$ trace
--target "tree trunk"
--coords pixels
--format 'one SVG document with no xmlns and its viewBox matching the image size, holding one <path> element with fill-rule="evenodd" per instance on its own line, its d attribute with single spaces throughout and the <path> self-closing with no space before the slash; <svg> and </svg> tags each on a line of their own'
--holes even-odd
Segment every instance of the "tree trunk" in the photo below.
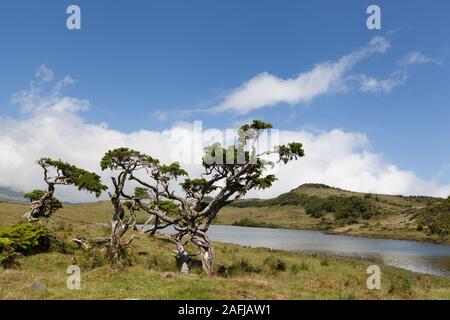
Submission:
<svg viewBox="0 0 450 320">
<path fill-rule="evenodd" d="M 50 200 L 53 196 L 55 190 L 54 185 L 50 184 L 47 191 L 45 193 L 39 200 L 32 203 L 31 206 L 30 211 L 24 214 L 24 218 L 29 221 L 34 221 L 38 220 L 43 217 L 49 217 L 50 213 L 49 209 L 50 203 L 49 205 Z M 49 211 L 48 213 L 46 212 Z"/>
<path fill-rule="evenodd" d="M 181 240 L 175 239 L 176 244 L 177 248 L 176 255 L 176 259 L 181 262 L 181 269 L 180 274 L 185 275 L 189 274 L 189 272 L 193 264 L 192 258 L 191 257 L 188 253 L 185 247 L 181 242 Z"/>
<path fill-rule="evenodd" d="M 110 243 L 110 251 L 111 255 L 112 263 L 120 267 L 122 267 L 123 266 L 121 256 L 121 250 L 122 252 L 121 243 L 121 237 L 122 221 L 120 220 L 113 220 L 112 223 L 112 227 Z"/>
<path fill-rule="evenodd" d="M 124 227 L 123 220 L 125 212 L 122 204 L 120 201 L 119 196 L 115 194 L 110 198 L 114 208 L 114 212 L 111 224 L 112 230 L 111 229 L 110 249 L 111 257 L 113 264 L 118 265 L 116 266 L 123 267 L 122 260 L 122 249 L 121 238 L 124 233 Z"/>
<path fill-rule="evenodd" d="M 206 274 L 211 275 L 215 275 L 215 254 L 213 246 L 211 242 L 207 236 L 204 232 L 197 231 L 192 237 L 192 242 L 199 248 L 201 257 L 202 267 Z"/>
</svg>

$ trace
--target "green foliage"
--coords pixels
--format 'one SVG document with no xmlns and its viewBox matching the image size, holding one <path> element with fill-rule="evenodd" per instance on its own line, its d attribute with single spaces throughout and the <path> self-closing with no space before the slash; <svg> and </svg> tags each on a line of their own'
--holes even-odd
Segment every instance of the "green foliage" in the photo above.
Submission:
<svg viewBox="0 0 450 320">
<path fill-rule="evenodd" d="M 329 260 L 326 258 L 322 258 L 320 261 L 320 265 L 323 266 L 329 266 Z"/>
<path fill-rule="evenodd" d="M 244 258 L 240 258 L 232 263 L 231 265 L 226 265 L 224 264 L 219 266 L 217 270 L 218 274 L 223 275 L 221 276 L 229 277 L 235 275 L 250 273 L 257 273 L 262 272 L 260 268 L 250 263 L 248 259 Z"/>
<path fill-rule="evenodd" d="M 299 158 L 305 156 L 303 148 L 302 143 L 292 142 L 287 145 L 282 145 L 278 147 L 279 159 L 279 160 L 285 164 L 293 160 L 297 160 Z"/>
<path fill-rule="evenodd" d="M 236 202 L 230 205 L 238 208 L 255 207 L 288 206 L 286 205 L 297 206 L 301 206 L 305 207 L 305 212 L 315 218 L 320 218 L 329 213 L 333 213 L 336 220 L 344 221 L 348 223 L 356 222 L 359 219 L 369 219 L 378 214 L 379 214 L 379 209 L 371 203 L 371 199 L 363 198 L 355 196 L 345 197 L 339 197 L 335 196 L 323 197 L 312 195 L 301 194 L 295 191 L 292 191 L 281 195 L 274 199 L 262 200 L 249 200 Z"/>
<path fill-rule="evenodd" d="M 34 223 L 22 223 L 10 228 L 4 228 L 0 229 L 0 265 L 7 267 L 11 266 L 14 260 L 21 255 L 31 255 L 36 253 L 49 251 L 52 243 L 55 239 L 55 236 L 50 231 L 40 224 Z"/>
<path fill-rule="evenodd" d="M 45 194 L 46 193 L 42 190 L 33 190 L 33 191 L 24 195 L 24 198 L 28 199 L 32 202 L 40 200 Z M 63 207 L 62 203 L 55 197 L 51 197 L 49 203 L 49 207 L 48 209 L 50 214 L 52 214 Z"/>
<path fill-rule="evenodd" d="M 57 239 L 54 241 L 52 241 L 51 247 L 51 251 L 52 251 L 64 254 L 73 254 L 78 248 L 78 247 L 74 242 L 66 240 L 61 239 Z"/>
<path fill-rule="evenodd" d="M 275 271 L 277 272 L 282 271 L 286 271 L 287 269 L 287 263 L 283 260 L 280 258 L 270 255 L 263 261 L 263 263 L 269 270 L 270 271 Z"/>
<path fill-rule="evenodd" d="M 325 184 L 319 183 L 304 183 L 306 184 L 302 184 L 299 188 L 307 188 L 324 189 L 336 189 L 336 188 L 329 186 Z"/>
<path fill-rule="evenodd" d="M 101 183 L 101 177 L 95 173 L 84 170 L 68 163 L 60 160 L 53 160 L 49 158 L 42 158 L 38 163 L 45 167 L 51 167 L 55 168 L 58 173 L 66 182 L 75 186 L 80 190 L 84 190 L 93 193 L 98 197 L 102 194 L 101 193 L 107 189 L 107 187 Z"/>
<path fill-rule="evenodd" d="M 175 162 L 169 165 L 161 165 L 160 168 L 160 172 L 167 177 L 176 179 L 179 177 L 188 175 L 186 171 L 185 170 L 181 168 L 180 164 L 177 162 Z"/>
<path fill-rule="evenodd" d="M 307 271 L 309 270 L 309 266 L 306 262 L 302 261 L 300 265 L 295 263 L 292 265 L 291 265 L 290 269 L 291 273 L 296 274 L 297 274 L 302 271 Z"/>
<path fill-rule="evenodd" d="M 168 215 L 171 216 L 175 216 L 179 215 L 181 211 L 178 205 L 171 201 L 165 200 L 160 200 L 158 206 L 159 210 L 160 209 Z M 156 206 L 156 204 L 152 205 L 155 206 Z"/>
<path fill-rule="evenodd" d="M 105 250 L 93 247 L 87 250 L 83 250 L 76 260 L 76 264 L 80 266 L 84 270 L 90 270 L 101 267 L 109 263 L 109 258 Z"/>
<path fill-rule="evenodd" d="M 417 217 L 417 221 L 420 229 L 429 233 L 429 234 L 441 236 L 446 236 L 450 234 L 450 200 L 445 200 L 428 206 L 423 209 L 418 213 Z"/>
<path fill-rule="evenodd" d="M 193 179 L 186 178 L 183 182 L 183 183 L 180 184 L 185 191 L 192 193 L 198 192 L 202 192 L 204 194 L 208 194 L 217 189 L 218 187 L 214 185 L 205 179 L 201 178 Z"/>
<path fill-rule="evenodd" d="M 235 226 L 250 227 L 270 228 L 278 228 L 278 226 L 274 224 L 270 223 L 266 223 L 262 222 L 262 223 L 254 221 L 248 218 L 243 218 L 241 219 L 236 221 L 231 225 Z"/>
<path fill-rule="evenodd" d="M 137 159 L 144 159 L 144 157 L 148 161 L 156 164 L 158 161 L 150 157 L 146 157 L 139 152 L 131 149 L 122 147 L 123 148 L 117 148 L 113 150 L 109 150 L 102 158 L 100 164 L 102 170 L 110 169 L 111 170 L 124 169 L 134 165 Z"/>
</svg>

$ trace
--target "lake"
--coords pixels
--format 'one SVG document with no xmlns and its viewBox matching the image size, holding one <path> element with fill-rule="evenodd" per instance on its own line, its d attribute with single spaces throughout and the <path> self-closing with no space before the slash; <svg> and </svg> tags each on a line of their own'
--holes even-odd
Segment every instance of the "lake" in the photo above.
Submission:
<svg viewBox="0 0 450 320">
<path fill-rule="evenodd" d="M 345 257 L 369 259 L 375 259 L 385 264 L 421 273 L 450 276 L 450 245 L 445 245 L 412 241 L 398 240 L 378 239 L 337 235 L 331 235 L 316 231 L 281 229 L 255 228 L 232 226 L 212 225 L 208 233 L 209 237 L 214 241 L 229 243 L 252 247 L 261 247 L 299 252 L 313 252 L 331 254 Z"/>
</svg>

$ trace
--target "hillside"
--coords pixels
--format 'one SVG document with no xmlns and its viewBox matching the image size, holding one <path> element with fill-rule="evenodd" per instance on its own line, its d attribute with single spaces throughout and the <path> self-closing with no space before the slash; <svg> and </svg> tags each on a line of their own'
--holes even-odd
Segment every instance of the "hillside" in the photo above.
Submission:
<svg viewBox="0 0 450 320">
<path fill-rule="evenodd" d="M 218 223 L 248 226 L 318 230 L 327 232 L 360 236 L 442 242 L 450 242 L 449 234 L 450 230 L 450 211 L 446 205 L 448 201 L 441 198 L 418 196 L 409 196 L 360 193 L 335 188 L 321 184 L 306 184 L 272 199 L 262 200 L 242 200 L 228 206 L 220 214 Z M 437 211 L 440 215 L 435 218 Z"/>
<path fill-rule="evenodd" d="M 23 194 L 16 192 L 6 188 L 0 187 L 0 203 L 26 203 L 26 201 L 23 197 Z"/>
<path fill-rule="evenodd" d="M 265 200 L 255 199 L 242 200 L 223 208 L 214 224 L 241 225 L 239 226 L 319 230 L 324 232 L 359 236 L 450 243 L 450 202 L 440 198 L 416 196 L 410 197 L 391 195 L 361 193 L 348 191 L 319 184 L 306 184 L 274 198 Z M 109 202 L 102 201 L 93 203 L 77 204 L 66 204 L 56 215 L 61 219 L 68 222 L 94 222 L 109 223 L 112 208 Z M 18 220 L 28 209 L 27 205 L 0 203 L 0 227 Z M 146 216 L 140 212 L 139 221 L 145 221 Z"/>
</svg>

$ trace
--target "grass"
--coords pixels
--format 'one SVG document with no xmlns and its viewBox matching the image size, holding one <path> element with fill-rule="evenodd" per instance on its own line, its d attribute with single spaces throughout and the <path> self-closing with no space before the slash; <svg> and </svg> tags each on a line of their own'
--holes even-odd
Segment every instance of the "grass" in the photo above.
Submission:
<svg viewBox="0 0 450 320">
<path fill-rule="evenodd" d="M 65 253 L 53 252 L 41 253 L 19 259 L 21 267 L 17 269 L 0 270 L 0 299 L 450 299 L 450 278 L 419 274 L 379 264 L 382 271 L 381 290 L 368 290 L 366 286 L 367 267 L 375 262 L 304 253 L 296 253 L 258 248 L 248 248 L 230 244 L 216 243 L 217 264 L 219 275 L 207 278 L 202 271 L 197 260 L 190 276 L 184 277 L 176 274 L 171 278 L 160 277 L 164 272 L 177 272 L 178 267 L 172 255 L 172 243 L 138 234 L 139 238 L 133 243 L 129 256 L 130 265 L 121 272 L 111 269 L 99 251 L 91 252 L 87 254 L 81 250 L 69 251 Z M 86 238 L 105 235 L 109 232 L 108 228 L 79 221 L 94 221 L 107 222 L 109 209 L 104 202 L 81 206 L 66 206 L 46 225 L 57 233 L 57 237 L 68 240 L 82 236 Z M 10 226 L 17 222 L 26 207 L 1 204 L 0 209 L 0 223 L 4 226 Z M 79 265 L 82 271 L 81 290 L 69 290 L 66 286 L 67 276 L 67 267 L 73 264 Z"/>
</svg>

